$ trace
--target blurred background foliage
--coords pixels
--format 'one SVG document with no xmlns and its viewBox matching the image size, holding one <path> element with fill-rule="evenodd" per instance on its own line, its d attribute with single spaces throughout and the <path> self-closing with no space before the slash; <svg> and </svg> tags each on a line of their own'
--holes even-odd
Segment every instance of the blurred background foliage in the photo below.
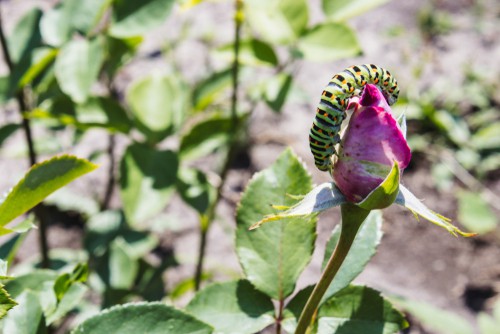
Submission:
<svg viewBox="0 0 500 334">
<path fill-rule="evenodd" d="M 15 299 L 27 286 L 34 287 L 21 298 L 41 299 L 26 311 L 38 320 L 18 333 L 35 333 L 41 320 L 57 329 L 71 327 L 102 308 L 134 300 L 177 302 L 218 274 L 204 269 L 208 230 L 216 219 L 232 221 L 233 216 L 218 218 L 216 207 L 229 197 L 224 195 L 230 170 L 254 170 L 248 155 L 260 141 L 251 130 L 265 113 L 284 121 L 288 109 L 297 114 L 301 109 L 311 120 L 319 92 L 331 75 L 346 66 L 366 61 L 389 68 L 400 81 L 402 95 L 394 110 L 407 116 L 414 159 L 407 173 L 424 168 L 440 193 L 456 196 L 455 219 L 467 229 L 485 235 L 483 240 L 499 245 L 498 213 L 500 209 L 498 174 L 500 163 L 500 69 L 468 59 L 464 61 L 442 57 L 445 38 L 466 29 L 492 53 L 488 58 L 499 58 L 498 24 L 499 6 L 493 1 L 462 1 L 459 5 L 444 1 L 426 1 L 413 19 L 416 29 L 407 29 L 400 20 L 379 32 L 380 41 L 360 40 L 357 31 L 374 11 L 393 6 L 389 0 L 328 1 L 284 0 L 223 1 L 169 0 L 64 0 L 60 1 L 33 1 L 24 7 L 14 0 L 0 3 L 2 52 L 5 66 L 0 82 L 0 101 L 3 105 L 0 120 L 0 152 L 3 164 L 14 163 L 16 169 L 27 155 L 32 163 L 45 156 L 76 150 L 92 161 L 102 164 L 99 179 L 79 190 L 63 189 L 44 202 L 49 213 L 45 227 L 62 220 L 68 230 L 76 225 L 82 247 L 52 248 L 45 254 L 23 258 L 19 264 L 13 260 L 25 237 L 17 234 L 4 242 L 0 249 L 4 259 L 10 259 L 15 278 L 5 285 Z M 69 294 L 72 304 L 43 305 L 43 281 L 53 285 L 59 274 L 87 261 L 90 266 L 86 286 L 75 277 L 69 290 L 62 290 L 61 297 Z M 173 252 L 174 241 L 164 237 L 183 228 L 183 218 L 197 216 L 198 242 L 195 260 Z M 313 83 L 318 90 L 310 94 L 312 78 L 302 79 L 309 63 L 322 67 L 323 81 Z M 165 283 L 165 270 L 187 264 L 192 271 Z M 427 306 L 407 304 L 407 309 L 424 322 L 432 324 L 432 312 L 419 311 Z M 362 56 L 371 55 L 373 42 L 388 53 L 373 60 Z M 216 12 L 217 22 L 206 23 L 204 11 Z M 499 320 L 484 313 L 481 328 Z M 9 314 L 2 322 L 5 330 L 15 318 Z M 227 276 L 238 277 L 238 272 L 221 267 Z M 62 317 L 71 310 L 73 315 L 71 323 Z M 457 15 L 464 7 L 469 21 Z M 19 18 L 14 22 L 6 13 L 13 11 Z M 312 159 L 303 152 L 312 171 Z M 307 134 L 299 140 L 307 147 Z M 31 256 L 37 249 L 31 244 Z M 44 255 L 51 261 L 43 264 Z M 450 43 L 463 43 L 459 38 Z"/>
</svg>

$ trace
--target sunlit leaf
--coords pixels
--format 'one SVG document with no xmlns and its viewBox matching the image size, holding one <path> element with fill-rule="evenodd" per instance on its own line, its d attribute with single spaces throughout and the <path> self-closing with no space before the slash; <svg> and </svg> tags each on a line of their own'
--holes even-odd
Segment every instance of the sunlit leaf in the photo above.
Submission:
<svg viewBox="0 0 500 334">
<path fill-rule="evenodd" d="M 302 57 L 308 60 L 317 61 L 331 61 L 360 55 L 362 51 L 355 34 L 353 30 L 343 23 L 335 23 L 331 22 L 318 25 L 307 31 L 299 40 L 297 46 Z"/>
<path fill-rule="evenodd" d="M 0 319 L 4 318 L 9 310 L 13 308 L 13 307 L 17 305 L 17 302 L 12 299 L 9 294 L 3 287 L 4 286 L 0 286 Z"/>
<path fill-rule="evenodd" d="M 485 200 L 478 193 L 466 191 L 462 191 L 458 193 L 458 221 L 470 231 L 481 234 L 493 231 L 498 225 L 498 220 L 496 215 L 490 208 Z"/>
<path fill-rule="evenodd" d="M 56 157 L 35 165 L 29 170 L 22 180 L 20 180 L 8 194 L 4 201 L 0 205 L 0 225 L 2 226 L 8 223 L 12 220 L 35 206 L 51 193 L 77 178 L 97 168 L 97 166 L 91 163 L 86 160 L 67 155 Z"/>
<path fill-rule="evenodd" d="M 360 15 L 390 1 L 391 0 L 362 0 L 340 1 L 336 1 L 322 0 L 323 9 L 326 15 L 330 18 L 337 21 L 343 20 L 347 20 L 358 15 Z"/>
<path fill-rule="evenodd" d="M 254 231 L 248 231 L 250 227 L 265 216 L 276 212 L 270 204 L 292 205 L 297 201 L 287 194 L 301 195 L 311 191 L 311 178 L 304 166 L 289 148 L 278 157 L 272 166 L 256 174 L 249 183 L 242 197 L 237 213 L 236 249 L 239 259 L 247 278 L 257 289 L 278 300 L 283 299 L 290 295 L 293 291 L 298 277 L 309 261 L 312 255 L 316 236 L 315 229 L 316 221 L 315 216 L 292 218 L 288 218 L 268 224 Z"/>
<path fill-rule="evenodd" d="M 338 293 L 325 302 L 320 308 L 318 312 L 318 334 L 343 333 L 370 333 L 391 334 L 396 333 L 410 326 L 402 314 L 392 306 L 390 302 L 381 296 L 379 292 L 368 287 L 351 285 Z"/>
<path fill-rule="evenodd" d="M 253 30 L 257 32 L 262 39 L 272 43 L 284 44 L 293 42 L 302 34 L 306 27 L 309 19 L 308 3 L 304 0 L 287 1 L 287 0 L 257 0 L 246 3 L 245 9 L 248 20 Z"/>
<path fill-rule="evenodd" d="M 91 87 L 97 79 L 103 58 L 103 46 L 100 39 L 95 39 L 91 41 L 81 39 L 79 40 L 72 40 L 63 46 L 55 62 L 55 74 L 61 90 L 72 98 L 75 102 L 80 103 L 84 102 L 89 95 Z"/>
<path fill-rule="evenodd" d="M 9 311 L 7 315 L 3 320 L 3 329 L 4 333 L 15 334 L 42 334 L 46 332 L 45 322 L 42 309 L 37 294 L 30 290 L 26 290 L 16 298 L 18 305 L 13 309 Z"/>
<path fill-rule="evenodd" d="M 180 334 L 208 334 L 212 333 L 212 328 L 194 317 L 174 308 L 158 302 L 152 303 L 133 303 L 122 305 L 112 307 L 85 321 L 72 331 L 73 334 L 106 334 L 113 333 L 128 334 L 147 333 Z"/>
<path fill-rule="evenodd" d="M 214 73 L 204 80 L 198 83 L 194 89 L 193 94 L 193 105 L 195 110 L 202 110 L 215 101 L 231 84 L 232 73 L 231 68 L 223 71 Z"/>
<path fill-rule="evenodd" d="M 424 327 L 436 333 L 449 334 L 471 334 L 475 332 L 470 324 L 461 316 L 445 310 L 441 307 L 434 306 L 428 303 L 411 300 L 396 299 L 396 304 L 416 318 Z"/>
<path fill-rule="evenodd" d="M 121 173 L 120 183 L 121 191 L 121 197 L 124 203 L 124 208 L 127 218 L 131 224 L 138 224 L 155 215 L 161 211 L 166 205 L 169 199 L 174 192 L 177 178 L 178 160 L 176 153 L 168 150 L 157 150 L 144 144 L 134 143 L 128 147 L 122 160 L 120 169 Z"/>
<path fill-rule="evenodd" d="M 141 35 L 152 29 L 157 27 L 164 23 L 170 12 L 175 0 L 147 0 L 139 1 L 115 0 L 113 8 L 112 22 L 110 26 L 109 33 L 116 37 L 128 37 Z"/>
<path fill-rule="evenodd" d="M 216 332 L 222 334 L 232 334 L 236 331 L 240 334 L 252 334 L 260 331 L 274 322 L 274 306 L 271 300 L 268 296 L 257 290 L 247 280 L 239 280 L 213 284 L 198 292 L 186 308 L 187 311 L 201 320 L 213 326 Z"/>
<path fill-rule="evenodd" d="M 131 107 L 131 111 L 134 117 L 134 122 L 138 129 L 146 135 L 151 143 L 157 142 L 163 139 L 177 127 L 185 116 L 186 101 L 185 98 L 185 92 L 176 78 L 169 76 L 152 75 L 138 80 L 131 85 L 126 94 L 126 98 Z"/>
</svg>

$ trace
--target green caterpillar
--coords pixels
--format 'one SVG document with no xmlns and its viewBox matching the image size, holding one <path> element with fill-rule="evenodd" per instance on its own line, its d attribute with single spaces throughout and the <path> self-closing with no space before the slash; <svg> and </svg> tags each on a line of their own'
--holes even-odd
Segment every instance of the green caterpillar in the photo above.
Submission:
<svg viewBox="0 0 500 334">
<path fill-rule="evenodd" d="M 380 88 L 390 106 L 397 101 L 399 90 L 396 79 L 384 68 L 371 64 L 362 64 L 364 65 L 352 66 L 333 76 L 331 80 L 325 88 L 316 111 L 316 115 L 310 131 L 309 139 L 311 151 L 314 157 L 316 167 L 322 171 L 326 171 L 330 169 L 332 155 L 336 155 L 335 145 L 340 142 L 340 138 L 339 133 L 341 125 L 346 116 L 346 109 L 350 98 L 354 96 L 359 96 L 363 88 L 367 84 L 374 84 Z"/>
</svg>

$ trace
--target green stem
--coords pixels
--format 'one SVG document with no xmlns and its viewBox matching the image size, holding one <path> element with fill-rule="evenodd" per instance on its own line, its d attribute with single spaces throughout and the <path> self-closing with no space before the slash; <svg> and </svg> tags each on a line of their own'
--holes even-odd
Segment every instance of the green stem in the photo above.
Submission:
<svg viewBox="0 0 500 334">
<path fill-rule="evenodd" d="M 371 211 L 360 208 L 353 204 L 348 203 L 341 206 L 342 219 L 341 232 L 337 245 L 325 268 L 321 277 L 309 298 L 300 316 L 295 333 L 296 334 L 305 334 L 319 306 L 324 295 L 344 261 L 350 249 L 358 231 L 361 225 Z"/>
<path fill-rule="evenodd" d="M 207 210 L 207 213 L 200 218 L 200 239 L 198 255 L 194 278 L 195 291 L 199 290 L 201 284 L 201 280 L 206 247 L 208 230 L 215 217 L 216 207 L 222 197 L 222 192 L 236 149 L 237 144 L 236 139 L 236 135 L 239 124 L 237 116 L 238 102 L 239 76 L 238 78 L 239 68 L 239 55 L 241 28 L 243 20 L 243 0 L 235 0 L 235 37 L 233 53 L 234 53 L 234 60 L 232 70 L 232 91 L 231 108 L 232 130 L 229 150 L 225 158 L 221 171 L 220 177 L 221 181 L 216 190 L 216 197 Z"/>
</svg>

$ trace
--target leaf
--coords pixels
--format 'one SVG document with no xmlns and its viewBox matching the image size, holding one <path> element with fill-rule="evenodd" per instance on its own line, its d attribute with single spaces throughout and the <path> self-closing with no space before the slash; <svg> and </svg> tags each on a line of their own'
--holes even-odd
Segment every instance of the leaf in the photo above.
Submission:
<svg viewBox="0 0 500 334">
<path fill-rule="evenodd" d="M 193 93 L 192 102 L 195 110 L 200 111 L 205 109 L 209 105 L 213 103 L 221 94 L 225 90 L 231 85 L 232 81 L 232 69 L 227 69 L 222 71 L 218 72 L 212 74 L 207 78 L 198 83 L 194 89 Z"/>
<path fill-rule="evenodd" d="M 173 128 L 180 124 L 179 119 L 185 112 L 185 96 L 178 81 L 174 77 L 153 75 L 135 81 L 127 91 L 126 98 L 131 108 L 135 124 L 139 130 L 145 134 L 151 143 L 159 142 L 172 132 Z"/>
<path fill-rule="evenodd" d="M 178 162 L 178 158 L 175 152 L 167 150 L 157 150 L 143 144 L 135 143 L 127 148 L 122 160 L 120 170 L 121 174 L 120 181 L 120 189 L 121 195 L 124 205 L 125 214 L 129 222 L 133 225 L 143 222 L 160 212 L 166 205 L 171 196 L 174 192 L 177 178 Z"/>
<path fill-rule="evenodd" d="M 467 191 L 462 191 L 458 193 L 458 221 L 469 230 L 481 234 L 487 233 L 496 229 L 498 223 L 497 218 L 484 199 L 480 195 L 480 194 Z"/>
<path fill-rule="evenodd" d="M 91 88 L 98 76 L 104 56 L 103 51 L 103 47 L 101 39 L 95 39 L 91 41 L 80 39 L 82 40 L 73 40 L 69 42 L 62 47 L 58 56 L 55 62 L 55 74 L 60 87 L 63 92 L 71 97 L 74 102 L 81 103 L 85 102 L 90 92 Z"/>
<path fill-rule="evenodd" d="M 462 231 L 455 226 L 450 223 L 449 219 L 434 212 L 429 209 L 419 200 L 406 188 L 400 184 L 399 187 L 399 192 L 395 201 L 395 203 L 405 207 L 411 211 L 416 217 L 421 216 L 426 219 L 432 223 L 445 229 L 450 233 L 455 236 L 458 234 L 465 237 L 471 237 L 477 235 L 474 233 L 467 233 Z"/>
<path fill-rule="evenodd" d="M 208 181 L 207 176 L 201 170 L 190 168 L 182 168 L 179 172 L 179 177 L 177 187 L 183 200 L 193 208 L 201 215 L 205 214 L 211 203 L 215 200 L 216 190 Z"/>
<path fill-rule="evenodd" d="M 213 332 L 209 326 L 188 314 L 158 302 L 151 303 L 133 303 L 116 306 L 103 311 L 97 315 L 86 320 L 71 332 L 74 334 L 107 334 L 111 333 L 130 334 L 144 333 L 153 334 L 209 334 Z"/>
<path fill-rule="evenodd" d="M 235 132 L 232 119 L 229 117 L 215 114 L 194 124 L 190 130 L 182 136 L 180 145 L 179 154 L 183 160 L 193 159 L 202 157 L 212 153 L 217 149 L 219 149 L 227 147 L 231 139 L 231 133 Z"/>
<path fill-rule="evenodd" d="M 288 333 L 294 333 L 296 329 L 297 325 L 297 321 L 299 318 L 303 309 L 305 306 L 314 288 L 314 285 L 310 285 L 297 292 L 288 303 L 285 308 L 283 313 L 283 317 L 282 324 L 284 330 Z"/>
<path fill-rule="evenodd" d="M 25 290 L 17 299 L 18 305 L 8 313 L 7 317 L 3 318 L 3 327 L 4 333 L 15 334 L 42 334 L 47 333 L 42 308 L 39 302 L 37 294 L 29 290 Z"/>
<path fill-rule="evenodd" d="M 337 23 L 331 22 L 318 25 L 305 32 L 298 42 L 297 47 L 303 58 L 312 61 L 333 61 L 360 55 L 362 51 L 355 34 L 353 30 L 343 23 Z"/>
<path fill-rule="evenodd" d="M 52 64 L 57 55 L 60 50 L 48 48 L 39 48 L 35 50 L 34 49 L 31 65 L 25 72 L 19 80 L 18 87 L 23 87 L 27 85 L 32 83 L 35 79 L 47 69 L 50 64 Z"/>
<path fill-rule="evenodd" d="M 240 40 L 238 58 L 240 64 L 251 66 L 278 66 L 278 58 L 271 44 L 257 39 L 253 38 L 241 41 Z M 234 44 L 232 43 L 223 46 L 216 51 L 216 55 L 224 59 L 229 62 L 234 62 Z"/>
<path fill-rule="evenodd" d="M 65 316 L 68 313 L 80 305 L 85 295 L 89 288 L 83 284 L 79 283 L 74 283 L 65 293 L 64 295 L 57 305 L 57 307 L 52 313 L 47 316 L 46 320 L 46 324 L 49 325 Z"/>
<path fill-rule="evenodd" d="M 422 323 L 424 327 L 434 332 L 442 334 L 470 334 L 474 333 L 472 326 L 461 316 L 424 302 L 406 299 L 397 299 L 395 301 L 400 307 L 414 316 L 418 321 Z"/>
<path fill-rule="evenodd" d="M 6 124 L 1 127 L 0 128 L 0 148 L 5 140 L 18 130 L 21 127 L 20 124 L 19 124 L 9 123 L 11 124 Z"/>
<path fill-rule="evenodd" d="M 348 254 L 325 294 L 323 298 L 323 302 L 333 296 L 339 291 L 348 286 L 363 270 L 370 260 L 375 254 L 382 237 L 382 215 L 380 211 L 374 210 L 369 215 L 361 226 L 359 230 Z M 339 225 L 337 225 L 332 234 L 327 244 L 325 251 L 322 268 L 324 268 L 335 248 L 339 239 L 340 233 Z"/>
<path fill-rule="evenodd" d="M 43 282 L 53 282 L 57 278 L 57 274 L 53 271 L 49 270 L 35 270 L 31 272 L 23 275 L 21 275 L 16 277 L 12 280 L 8 281 L 5 285 L 5 289 L 10 293 L 13 298 L 18 298 L 24 291 L 29 290 L 35 292 L 41 292 L 44 288 Z"/>
<path fill-rule="evenodd" d="M 381 296 L 379 292 L 368 287 L 352 285 L 344 289 L 324 303 L 320 308 L 318 312 L 318 334 L 327 334 L 334 333 L 339 334 L 362 333 L 371 333 L 390 334 L 398 332 L 409 326 L 403 315 L 392 306 L 390 302 Z"/>
<path fill-rule="evenodd" d="M 41 36 L 38 27 L 43 12 L 38 8 L 33 8 L 27 12 L 17 23 L 8 39 L 8 46 L 9 54 L 14 65 L 18 64 L 26 57 L 30 57 L 31 52 L 37 47 L 41 45 Z"/>
<path fill-rule="evenodd" d="M 121 238 L 113 240 L 110 247 L 109 264 L 109 273 L 108 282 L 111 287 L 115 289 L 122 289 L 131 290 L 133 284 L 138 272 L 138 261 L 129 254 L 125 241 Z"/>
<path fill-rule="evenodd" d="M 109 36 L 106 36 L 106 49 L 107 47 L 106 61 L 103 68 L 107 71 L 109 77 L 113 78 L 120 69 L 130 61 L 132 60 L 139 47 L 143 40 L 143 38 L 139 36 L 124 38 L 120 39 Z"/>
<path fill-rule="evenodd" d="M 323 211 L 340 205 L 346 202 L 345 198 L 338 188 L 331 182 L 324 183 L 316 187 L 312 190 L 299 202 L 290 207 L 286 207 L 286 211 L 279 213 L 275 213 L 267 215 L 262 219 L 251 226 L 250 229 L 255 229 L 261 226 L 262 224 L 281 219 L 312 215 L 314 213 Z"/>
<path fill-rule="evenodd" d="M 64 0 L 57 6 L 45 13 L 40 24 L 40 29 L 44 39 L 49 45 L 59 47 L 69 40 L 74 33 L 78 31 L 88 36 L 97 25 L 105 12 L 112 2 L 109 0 L 87 0 L 83 1 L 77 0 Z"/>
<path fill-rule="evenodd" d="M 226 333 L 231 334 L 236 331 L 240 334 L 252 334 L 257 332 L 274 323 L 274 306 L 271 300 L 268 296 L 257 290 L 246 280 L 239 280 L 213 284 L 198 292 L 185 309 L 191 314 L 203 321 L 213 326 L 216 332 L 222 334 Z"/>
<path fill-rule="evenodd" d="M 336 1 L 322 0 L 322 6 L 325 13 L 328 17 L 336 21 L 344 21 L 356 16 L 360 15 L 390 1 L 391 0 L 363 0 L 341 1 Z"/>
<path fill-rule="evenodd" d="M 489 149 L 494 150 L 498 150 L 500 147 L 500 134 L 499 136 L 500 128 L 500 123 L 496 122 L 484 127 L 479 130 L 472 136 L 471 141 L 471 145 L 475 148 L 479 150 L 485 150 Z"/>
<path fill-rule="evenodd" d="M 0 205 L 0 226 L 5 225 L 18 216 L 29 210 L 35 206 L 51 193 L 67 184 L 77 178 L 97 168 L 97 166 L 86 160 L 77 158 L 69 155 L 63 155 L 45 161 L 35 165 L 29 170 L 22 180 L 20 180 L 8 194 L 4 201 Z"/>
<path fill-rule="evenodd" d="M 367 195 L 367 197 L 357 204 L 361 208 L 368 210 L 382 209 L 387 207 L 394 203 L 399 193 L 400 171 L 398 164 L 395 160 L 392 167 L 392 168 L 383 182 Z"/>
<path fill-rule="evenodd" d="M 113 36 L 118 37 L 130 37 L 144 34 L 150 30 L 159 26 L 164 23 L 171 11 L 174 1 L 172 0 L 148 0 L 138 1 L 116 0 L 114 2 L 112 17 L 112 21 L 108 32 Z"/>
<path fill-rule="evenodd" d="M 88 266 L 85 264 L 77 264 L 71 273 L 65 273 L 59 276 L 56 280 L 54 284 L 54 292 L 59 303 L 66 293 L 71 287 L 74 284 L 80 282 L 86 282 L 88 275 Z"/>
<path fill-rule="evenodd" d="M 274 299 L 282 300 L 293 292 L 297 278 L 310 260 L 314 249 L 316 220 L 314 216 L 308 217 L 289 218 L 264 226 L 256 231 L 248 231 L 249 227 L 266 215 L 270 214 L 275 211 L 269 204 L 278 203 L 285 205 L 291 205 L 296 201 L 286 194 L 300 195 L 306 193 L 312 189 L 311 178 L 303 164 L 290 149 L 286 149 L 278 158 L 272 166 L 256 174 L 249 183 L 243 195 L 237 211 L 236 249 L 239 260 L 248 279 L 256 288 Z"/>
<path fill-rule="evenodd" d="M 11 298 L 9 294 L 4 288 L 3 286 L 0 286 L 0 319 L 4 318 L 7 314 L 7 312 L 15 306 L 19 304 Z"/>
<path fill-rule="evenodd" d="M 266 86 L 265 97 L 266 104 L 275 112 L 281 112 L 281 110 L 286 101 L 287 97 L 292 86 L 293 79 L 292 75 L 285 73 L 281 73 L 276 76 L 268 81 Z"/>
<path fill-rule="evenodd" d="M 257 32 L 261 38 L 273 44 L 288 44 L 294 42 L 302 34 L 306 27 L 309 19 L 309 13 L 307 1 L 303 0 L 296 0 L 292 1 L 282 0 L 256 0 L 247 3 L 245 8 L 248 21 L 253 30 Z"/>
<path fill-rule="evenodd" d="M 131 128 L 131 121 L 122 106 L 114 99 L 107 97 L 90 97 L 85 103 L 76 106 L 76 119 L 79 125 L 103 127 L 112 132 L 117 132 L 128 133 Z"/>
</svg>

